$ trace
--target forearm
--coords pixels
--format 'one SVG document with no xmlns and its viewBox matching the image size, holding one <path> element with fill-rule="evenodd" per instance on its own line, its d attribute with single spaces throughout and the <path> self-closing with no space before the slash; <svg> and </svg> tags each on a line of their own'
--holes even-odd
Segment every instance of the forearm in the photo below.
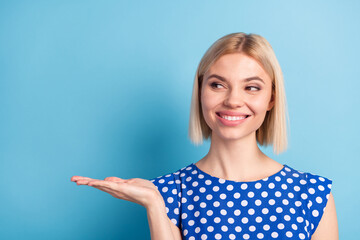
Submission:
<svg viewBox="0 0 360 240">
<path fill-rule="evenodd" d="M 146 208 L 147 210 L 147 214 L 149 225 L 151 236 L 151 240 L 175 240 L 172 231 L 166 212 L 165 204 L 162 197 L 157 195 L 152 199 L 154 199 L 152 203 Z"/>
</svg>

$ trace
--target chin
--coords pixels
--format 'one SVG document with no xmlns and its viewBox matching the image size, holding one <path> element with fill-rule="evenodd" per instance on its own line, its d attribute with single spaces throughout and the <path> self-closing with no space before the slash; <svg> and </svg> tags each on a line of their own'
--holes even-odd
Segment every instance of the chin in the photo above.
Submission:
<svg viewBox="0 0 360 240">
<path fill-rule="evenodd" d="M 233 130 L 231 131 L 233 132 L 223 132 L 218 134 L 218 138 L 224 140 L 228 141 L 237 140 L 244 138 L 248 136 L 253 133 L 245 133 L 237 132 Z"/>
</svg>

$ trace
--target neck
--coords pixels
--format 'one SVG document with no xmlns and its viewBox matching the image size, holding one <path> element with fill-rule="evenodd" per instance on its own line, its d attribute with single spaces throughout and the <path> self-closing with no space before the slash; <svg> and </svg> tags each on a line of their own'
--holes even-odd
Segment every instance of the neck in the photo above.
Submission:
<svg viewBox="0 0 360 240">
<path fill-rule="evenodd" d="M 255 131 L 253 133 L 243 138 L 234 140 L 226 140 L 219 138 L 216 134 L 212 134 L 211 140 L 211 144 L 209 152 L 202 160 L 200 160 L 198 165 L 202 167 L 205 171 L 210 172 L 215 176 L 230 180 L 239 181 L 249 180 L 247 181 L 257 180 L 258 176 L 264 173 L 264 167 L 267 168 L 276 161 L 267 157 L 258 147 L 256 140 Z M 259 173 L 261 169 L 262 173 Z"/>
</svg>

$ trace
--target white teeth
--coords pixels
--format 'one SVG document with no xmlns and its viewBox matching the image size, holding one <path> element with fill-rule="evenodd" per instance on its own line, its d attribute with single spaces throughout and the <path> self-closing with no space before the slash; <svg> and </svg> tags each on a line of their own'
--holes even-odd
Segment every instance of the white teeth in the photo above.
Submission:
<svg viewBox="0 0 360 240">
<path fill-rule="evenodd" d="M 220 116 L 223 118 L 228 120 L 233 121 L 244 119 L 247 117 L 245 116 Z"/>
</svg>

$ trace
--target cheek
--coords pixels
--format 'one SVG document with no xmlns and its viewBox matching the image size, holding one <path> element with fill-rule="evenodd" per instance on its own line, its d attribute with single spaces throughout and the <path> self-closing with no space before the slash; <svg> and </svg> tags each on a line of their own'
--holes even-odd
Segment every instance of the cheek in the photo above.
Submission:
<svg viewBox="0 0 360 240">
<path fill-rule="evenodd" d="M 201 102 L 203 110 L 208 110 L 216 106 L 217 105 L 219 100 L 217 98 L 219 97 L 212 94 L 207 91 L 204 91 L 202 94 L 201 98 Z"/>
<path fill-rule="evenodd" d="M 270 100 L 270 97 L 264 96 L 265 97 L 261 97 L 254 99 L 251 100 L 251 108 L 256 112 L 262 112 L 267 111 L 268 104 Z"/>
</svg>

